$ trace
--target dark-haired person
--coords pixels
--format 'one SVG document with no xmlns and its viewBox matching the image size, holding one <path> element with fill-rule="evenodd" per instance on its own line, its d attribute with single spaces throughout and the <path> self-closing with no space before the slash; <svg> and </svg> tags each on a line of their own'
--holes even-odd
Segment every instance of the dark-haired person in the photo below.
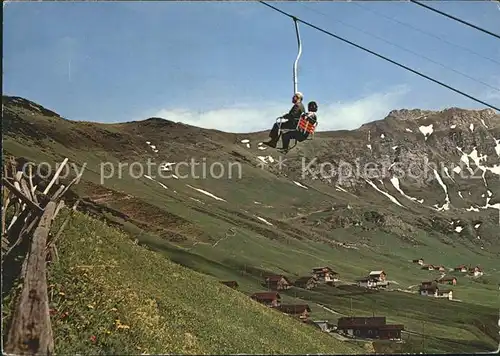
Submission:
<svg viewBox="0 0 500 356">
<path fill-rule="evenodd" d="M 294 104 L 288 113 L 283 115 L 278 119 L 287 120 L 279 125 L 275 123 L 269 134 L 270 140 L 262 144 L 275 148 L 279 138 L 279 129 L 295 129 L 299 120 L 301 116 L 305 111 L 303 103 L 303 93 L 298 92 L 293 95 L 292 102 Z"/>
</svg>

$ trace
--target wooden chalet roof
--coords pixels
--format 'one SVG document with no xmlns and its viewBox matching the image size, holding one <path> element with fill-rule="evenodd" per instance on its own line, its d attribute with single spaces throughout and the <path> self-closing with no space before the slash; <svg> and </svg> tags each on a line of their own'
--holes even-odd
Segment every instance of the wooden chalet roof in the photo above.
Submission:
<svg viewBox="0 0 500 356">
<path fill-rule="evenodd" d="M 323 267 L 316 267 L 312 269 L 313 273 L 328 272 L 334 274 L 339 274 L 332 269 L 329 267 L 325 266 Z"/>
<path fill-rule="evenodd" d="M 386 317 L 342 317 L 338 319 L 338 324 L 337 324 L 339 328 L 351 327 L 370 326 L 381 326 L 386 325 Z"/>
<path fill-rule="evenodd" d="M 257 292 L 251 295 L 252 300 L 253 299 L 262 300 L 267 300 L 271 301 L 277 299 L 281 299 L 281 296 L 276 292 Z"/>
<path fill-rule="evenodd" d="M 309 282 L 311 280 L 317 281 L 317 277 L 313 276 L 305 276 L 297 279 L 294 283 L 295 284 L 305 284 Z"/>
<path fill-rule="evenodd" d="M 278 282 L 282 279 L 285 279 L 286 282 L 291 284 L 291 282 L 289 278 L 283 275 L 268 275 L 270 276 L 266 276 L 265 279 L 268 282 Z"/>
<path fill-rule="evenodd" d="M 305 311 L 310 312 L 311 312 L 309 305 L 305 304 L 296 304 L 298 305 L 290 304 L 283 304 L 276 308 L 277 309 L 284 313 L 289 314 L 301 314 L 305 312 Z"/>
</svg>

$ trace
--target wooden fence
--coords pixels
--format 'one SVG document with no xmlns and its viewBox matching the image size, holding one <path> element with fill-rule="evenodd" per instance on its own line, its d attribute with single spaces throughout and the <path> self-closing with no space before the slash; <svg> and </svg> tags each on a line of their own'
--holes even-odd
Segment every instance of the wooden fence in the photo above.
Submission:
<svg viewBox="0 0 500 356">
<path fill-rule="evenodd" d="M 39 186 L 46 186 L 41 192 L 34 183 L 33 166 L 29 166 L 28 173 L 18 170 L 17 164 L 13 158 L 4 165 L 4 174 L 2 182 L 2 270 L 16 271 L 16 256 L 20 254 L 25 256 L 22 264 L 18 263 L 18 272 L 13 272 L 12 279 L 20 276 L 22 280 L 22 289 L 13 307 L 7 340 L 4 346 L 4 352 L 17 355 L 30 354 L 52 354 L 54 349 L 52 330 L 49 312 L 49 301 L 47 287 L 47 260 L 57 260 L 57 253 L 56 242 L 71 216 L 70 213 L 55 236 L 50 234 L 52 224 L 57 215 L 65 205 L 63 198 L 70 187 L 79 181 L 81 175 L 76 177 L 66 186 L 56 184 L 62 170 L 69 160 L 66 158 L 52 177 L 48 184 L 39 180 Z M 71 211 L 75 211 L 79 201 L 76 202 Z"/>
</svg>

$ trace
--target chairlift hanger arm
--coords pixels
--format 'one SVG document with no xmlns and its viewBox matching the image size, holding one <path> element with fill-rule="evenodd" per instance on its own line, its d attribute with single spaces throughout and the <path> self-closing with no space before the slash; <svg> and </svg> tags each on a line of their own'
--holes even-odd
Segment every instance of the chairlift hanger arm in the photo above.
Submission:
<svg viewBox="0 0 500 356">
<path fill-rule="evenodd" d="M 301 55 L 302 51 L 302 47 L 299 29 L 298 26 L 298 19 L 295 17 L 291 17 L 293 18 L 296 32 L 298 49 L 298 53 L 296 59 L 294 63 L 293 71 L 294 91 L 294 93 L 298 92 L 297 68 L 299 59 Z"/>
</svg>

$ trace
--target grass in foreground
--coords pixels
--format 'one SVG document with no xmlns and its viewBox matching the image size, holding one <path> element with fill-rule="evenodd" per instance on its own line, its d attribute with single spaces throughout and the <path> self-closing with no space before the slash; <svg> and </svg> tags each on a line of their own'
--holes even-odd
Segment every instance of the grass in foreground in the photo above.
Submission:
<svg viewBox="0 0 500 356">
<path fill-rule="evenodd" d="M 58 246 L 60 259 L 50 270 L 50 288 L 52 315 L 56 352 L 67 354 L 85 351 L 94 354 L 125 353 L 129 354 L 146 353 L 220 353 L 360 353 L 362 345 L 345 344 L 311 327 L 256 303 L 246 296 L 221 284 L 217 280 L 172 263 L 159 254 L 133 244 L 129 236 L 122 234 L 103 223 L 78 213 L 66 229 Z"/>
</svg>

